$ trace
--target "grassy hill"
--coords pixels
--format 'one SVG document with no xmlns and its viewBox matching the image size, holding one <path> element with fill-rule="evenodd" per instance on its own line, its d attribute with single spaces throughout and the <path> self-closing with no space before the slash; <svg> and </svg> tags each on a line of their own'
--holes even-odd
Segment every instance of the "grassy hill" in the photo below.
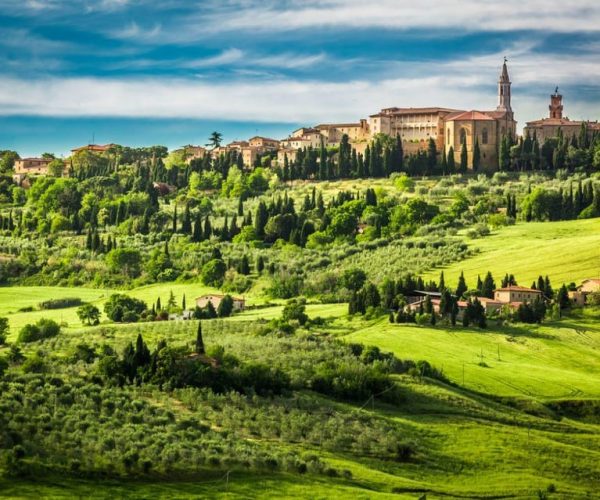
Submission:
<svg viewBox="0 0 600 500">
<path fill-rule="evenodd" d="M 566 499 L 593 498 L 600 487 L 600 428 L 599 421 L 567 418 L 557 419 L 551 409 L 538 403 L 505 404 L 515 400 L 508 398 L 503 402 L 470 390 L 487 391 L 496 395 L 548 398 L 575 397 L 571 390 L 576 386 L 583 391 L 577 397 L 598 397 L 599 371 L 593 360 L 598 348 L 596 318 L 587 316 L 541 327 L 501 348 L 501 363 L 484 358 L 491 368 L 477 367 L 479 346 L 485 345 L 484 354 L 492 353 L 496 344 L 513 330 L 449 332 L 445 330 L 384 325 L 384 321 L 360 326 L 344 339 L 380 345 L 405 359 L 425 357 L 435 364 L 442 364 L 450 377 L 459 383 L 461 359 L 467 365 L 465 388 L 399 374 L 395 377 L 404 398 L 398 406 L 382 402 L 379 397 L 355 404 L 317 397 L 323 415 L 352 415 L 359 419 L 373 418 L 399 430 L 417 451 L 410 460 L 390 461 L 365 453 L 355 453 L 342 441 L 324 448 L 317 442 L 289 440 L 284 434 L 277 438 L 264 438 L 251 429 L 261 414 L 237 414 L 247 401 L 243 396 L 217 403 L 218 412 L 209 421 L 226 433 L 232 433 L 259 446 L 272 447 L 316 456 L 345 475 L 294 474 L 282 472 L 250 472 L 235 466 L 180 476 L 167 476 L 162 480 L 113 478 L 102 481 L 60 477 L 0 481 L 0 497 L 17 498 L 80 496 L 88 498 L 182 498 L 195 497 L 228 498 L 390 498 L 415 499 L 425 493 L 428 498 L 538 498 L 538 491 L 557 490 L 547 497 Z M 66 353 L 84 336 L 91 343 L 107 341 L 119 348 L 141 331 L 152 346 L 160 337 L 181 345 L 194 337 L 195 321 L 183 324 L 165 323 L 113 327 L 110 332 L 103 326 L 64 332 L 53 348 Z M 279 354 L 274 355 L 273 346 L 287 343 L 285 338 L 258 337 L 252 333 L 253 321 L 240 321 L 239 328 L 222 330 L 218 320 L 206 324 L 205 339 L 208 345 L 220 344 L 242 359 L 269 358 L 276 364 L 288 362 Z M 207 418 L 204 406 L 194 410 L 175 393 L 160 393 L 135 388 L 135 399 L 146 401 L 158 408 L 168 408 L 176 423 L 188 421 L 190 417 Z M 554 370 L 551 365 L 559 360 L 561 365 Z M 290 411 L 296 403 L 284 403 Z M 351 325 L 339 318 L 338 325 Z M 273 408 L 283 403 L 274 399 Z M 300 397 L 316 397 L 311 392 Z M 274 425 L 268 418 L 264 425 Z"/>
<path fill-rule="evenodd" d="M 466 260 L 454 263 L 443 269 L 447 283 L 456 284 L 461 271 L 465 273 L 468 286 L 474 286 L 478 275 L 484 275 L 489 269 L 498 282 L 506 273 L 514 274 L 520 284 L 528 286 L 540 275 L 548 275 L 555 287 L 565 283 L 578 282 L 587 278 L 600 276 L 600 218 L 583 220 L 534 223 L 521 223 L 496 230 L 492 235 L 479 239 L 467 239 L 470 249 L 476 249 L 477 254 Z M 441 268 L 426 273 L 426 277 L 438 280 Z"/>
<path fill-rule="evenodd" d="M 358 327 L 343 339 L 350 341 L 376 345 L 401 357 L 426 360 L 438 367 L 454 382 L 475 391 L 502 396 L 523 397 L 539 399 L 570 398 L 600 398 L 600 315 L 596 314 L 574 319 L 539 325 L 515 325 L 498 327 L 490 324 L 487 330 L 391 324 L 385 320 Z"/>
</svg>

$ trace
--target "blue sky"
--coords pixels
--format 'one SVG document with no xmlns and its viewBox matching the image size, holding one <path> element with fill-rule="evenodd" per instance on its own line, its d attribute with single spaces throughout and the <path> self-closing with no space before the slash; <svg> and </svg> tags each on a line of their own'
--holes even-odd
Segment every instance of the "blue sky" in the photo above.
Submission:
<svg viewBox="0 0 600 500">
<path fill-rule="evenodd" d="M 75 146 L 94 140 L 98 143 L 114 142 L 135 146 L 158 144 L 174 147 L 189 143 L 203 144 L 212 130 L 220 130 L 229 141 L 257 134 L 284 138 L 296 126 L 327 122 L 356 120 L 390 106 L 444 106 L 462 109 L 493 109 L 496 105 L 496 83 L 503 56 L 507 55 L 513 86 L 513 106 L 519 124 L 547 115 L 548 96 L 557 84 L 565 97 L 565 113 L 572 118 L 600 119 L 600 2 L 578 0 L 575 6 L 554 0 L 419 0 L 380 0 L 371 5 L 363 0 L 226 0 L 222 1 L 144 0 L 0 0 L 0 149 L 16 149 L 23 155 L 37 155 L 47 150 L 62 155 Z"/>
</svg>

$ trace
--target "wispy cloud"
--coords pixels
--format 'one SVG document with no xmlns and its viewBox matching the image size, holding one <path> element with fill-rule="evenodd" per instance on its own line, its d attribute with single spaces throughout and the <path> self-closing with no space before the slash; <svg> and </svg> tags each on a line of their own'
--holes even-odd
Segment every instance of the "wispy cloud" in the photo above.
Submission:
<svg viewBox="0 0 600 500">
<path fill-rule="evenodd" d="M 381 0 L 377 2 L 367 3 L 362 0 L 307 0 L 300 2 L 263 2 L 242 0 L 235 8 L 213 13 L 212 18 L 215 22 L 210 24 L 214 30 L 262 30 L 275 31 L 301 29 L 317 27 L 391 28 L 405 30 L 419 28 L 457 28 L 468 31 L 492 31 L 523 30 L 569 32 L 577 30 L 600 31 L 600 4 L 594 0 L 579 0 L 575 3 L 555 0 L 506 0 L 502 1 L 488 0 L 423 0 L 416 2 L 405 0 Z"/>
</svg>

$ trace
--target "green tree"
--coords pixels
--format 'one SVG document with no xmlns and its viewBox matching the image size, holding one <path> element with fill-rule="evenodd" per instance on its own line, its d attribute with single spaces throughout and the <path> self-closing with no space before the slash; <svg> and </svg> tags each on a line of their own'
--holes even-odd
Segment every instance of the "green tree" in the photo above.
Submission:
<svg viewBox="0 0 600 500">
<path fill-rule="evenodd" d="M 90 325 L 94 324 L 95 325 L 99 323 L 100 314 L 100 310 L 95 306 L 91 304 L 87 303 L 80 306 L 77 310 L 77 314 L 80 320 L 84 323 Z"/>
<path fill-rule="evenodd" d="M 226 265 L 222 259 L 212 259 L 205 264 L 202 268 L 201 274 L 201 278 L 203 283 L 208 286 L 220 287 L 223 283 L 224 278 L 226 270 Z"/>
<path fill-rule="evenodd" d="M 2 317 L 0 317 L 0 346 L 5 344 L 9 329 L 9 325 L 8 318 Z"/>
<path fill-rule="evenodd" d="M 473 153 L 473 170 L 475 171 L 479 170 L 481 158 L 481 154 L 480 149 L 478 138 L 475 141 Z"/>
<path fill-rule="evenodd" d="M 233 311 L 234 303 L 233 298 L 229 295 L 225 295 L 220 302 L 217 308 L 217 315 L 222 318 L 231 316 Z"/>
<path fill-rule="evenodd" d="M 460 169 L 463 173 L 467 171 L 468 165 L 468 155 L 467 146 L 466 135 L 465 135 L 462 140 L 461 146 L 460 161 Z"/>
<path fill-rule="evenodd" d="M 205 347 L 203 339 L 202 330 L 202 321 L 199 321 L 198 324 L 196 339 L 195 346 L 195 352 L 200 355 L 204 355 L 205 353 Z"/>
<path fill-rule="evenodd" d="M 213 132 L 212 132 L 208 140 L 209 142 L 205 145 L 209 147 L 210 147 L 214 149 L 219 147 L 221 144 L 223 139 L 222 134 L 216 131 L 215 131 Z"/>
<path fill-rule="evenodd" d="M 106 256 L 107 263 L 111 271 L 117 273 L 122 273 L 131 278 L 139 276 L 141 271 L 141 255 L 138 250 L 129 248 L 118 248 L 113 250 Z"/>
<path fill-rule="evenodd" d="M 304 325 L 308 321 L 308 317 L 305 312 L 306 308 L 306 300 L 303 298 L 296 298 L 288 300 L 284 308 L 282 314 L 282 320 L 286 321 L 296 320 L 300 325 Z"/>
</svg>

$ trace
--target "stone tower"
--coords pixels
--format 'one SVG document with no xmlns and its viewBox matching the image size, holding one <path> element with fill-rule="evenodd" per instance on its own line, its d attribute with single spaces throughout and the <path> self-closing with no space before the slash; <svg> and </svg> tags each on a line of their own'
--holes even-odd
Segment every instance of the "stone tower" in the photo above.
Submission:
<svg viewBox="0 0 600 500">
<path fill-rule="evenodd" d="M 550 118 L 562 119 L 562 114 L 563 110 L 562 99 L 563 96 L 559 94 L 557 86 L 555 92 L 555 93 L 551 95 L 551 102 L 549 108 L 550 114 Z"/>
<path fill-rule="evenodd" d="M 507 60 L 505 57 L 503 65 L 502 70 L 498 84 L 499 104 L 497 108 L 497 111 L 505 112 L 510 114 L 512 116 L 513 112 L 511 106 L 511 84 L 508 72 L 507 65 Z"/>
</svg>

